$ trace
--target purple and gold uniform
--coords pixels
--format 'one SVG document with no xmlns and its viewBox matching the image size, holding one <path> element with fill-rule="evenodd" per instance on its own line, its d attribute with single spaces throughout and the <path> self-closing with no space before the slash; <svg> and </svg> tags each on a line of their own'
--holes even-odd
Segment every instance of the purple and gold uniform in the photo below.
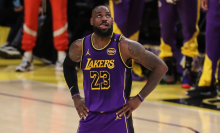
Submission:
<svg viewBox="0 0 220 133">
<path fill-rule="evenodd" d="M 214 85 L 217 81 L 218 83 L 217 79 L 220 79 L 220 64 L 219 66 L 220 60 L 220 17 L 220 1 L 216 0 L 209 0 L 208 9 L 206 16 L 206 53 L 203 71 L 201 78 L 200 78 L 198 86 L 209 86 Z"/>
<path fill-rule="evenodd" d="M 95 48 L 92 42 L 92 38 L 93 34 L 85 37 L 83 41 L 83 51 L 82 62 L 81 66 L 83 71 L 84 79 L 83 84 L 84 88 L 85 100 L 85 104 L 90 111 L 86 119 L 81 119 L 79 128 L 78 132 L 81 133 L 134 133 L 132 122 L 132 118 L 126 119 L 126 114 L 120 118 L 115 114 L 127 101 L 130 95 L 131 87 L 131 66 L 127 66 L 123 61 L 121 57 L 119 43 L 121 36 L 122 35 L 113 33 L 110 41 L 104 48 L 100 49 Z"/>
<path fill-rule="evenodd" d="M 158 56 L 163 59 L 165 57 L 172 57 L 173 55 L 172 51 L 175 50 L 176 46 L 175 35 L 176 30 L 175 29 L 175 25 L 178 15 L 179 17 L 182 25 L 184 41 L 181 50 L 182 54 L 186 56 L 194 58 L 194 57 L 198 55 L 198 45 L 197 38 L 199 31 L 198 25 L 200 9 L 200 0 L 179 0 L 175 3 L 177 4 L 172 4 L 172 0 L 160 0 L 158 1 L 159 5 L 159 16 L 161 27 L 161 43 L 160 48 L 161 52 Z"/>
<path fill-rule="evenodd" d="M 126 37 L 132 40 L 137 41 L 138 41 L 139 37 L 140 27 L 143 14 L 144 10 L 144 5 L 145 1 L 143 0 L 122 0 L 121 3 L 115 3 L 111 1 L 113 0 L 109 0 L 109 5 L 111 13 L 114 19 L 113 28 L 113 32 L 120 34 L 122 34 Z M 141 77 L 143 77 L 141 66 L 133 62 L 132 65 L 133 66 L 132 71 L 137 75 Z"/>
</svg>

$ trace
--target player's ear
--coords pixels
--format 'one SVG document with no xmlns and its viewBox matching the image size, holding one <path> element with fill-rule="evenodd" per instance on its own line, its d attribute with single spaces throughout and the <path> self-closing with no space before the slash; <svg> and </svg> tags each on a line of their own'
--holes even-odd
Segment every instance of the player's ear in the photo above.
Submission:
<svg viewBox="0 0 220 133">
<path fill-rule="evenodd" d="M 90 23 L 93 27 L 93 20 L 94 19 L 90 18 Z"/>
</svg>

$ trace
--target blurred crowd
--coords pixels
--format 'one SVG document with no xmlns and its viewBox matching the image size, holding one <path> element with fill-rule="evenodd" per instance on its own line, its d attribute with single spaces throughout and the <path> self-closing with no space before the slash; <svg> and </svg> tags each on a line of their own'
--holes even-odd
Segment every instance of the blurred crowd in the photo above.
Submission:
<svg viewBox="0 0 220 133">
<path fill-rule="evenodd" d="M 0 58 L 13 59 L 22 58 L 21 62 L 16 68 L 16 72 L 25 72 L 34 70 L 33 57 L 49 64 L 55 64 L 55 71 L 63 71 L 63 61 L 70 45 L 76 39 L 81 38 L 93 32 L 92 26 L 90 26 L 90 22 L 91 12 L 94 7 L 100 5 L 104 5 L 108 6 L 114 19 L 113 30 L 116 33 L 122 34 L 129 39 L 140 42 L 148 50 L 159 56 L 168 66 L 169 70 L 161 81 L 161 84 L 174 84 L 181 81 L 182 88 L 190 88 L 185 94 L 191 97 L 216 97 L 219 87 L 220 73 L 219 69 L 220 55 L 218 52 L 220 49 L 220 1 L 216 0 L 0 0 L 0 27 L 11 27 L 5 44 L 0 44 Z M 133 67 L 132 74 L 133 80 L 140 81 L 146 81 L 151 72 L 136 62 L 132 62 Z"/>
</svg>

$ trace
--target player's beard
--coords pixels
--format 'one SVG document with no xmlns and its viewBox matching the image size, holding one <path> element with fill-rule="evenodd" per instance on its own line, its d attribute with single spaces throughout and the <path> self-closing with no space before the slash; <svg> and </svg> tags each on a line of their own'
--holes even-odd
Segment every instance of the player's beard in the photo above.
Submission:
<svg viewBox="0 0 220 133">
<path fill-rule="evenodd" d="M 104 31 L 99 28 L 95 26 L 93 26 L 93 29 L 95 33 L 96 34 L 101 37 L 106 37 L 112 35 L 113 29 L 113 25 L 108 29 L 106 30 L 108 31 Z"/>
</svg>

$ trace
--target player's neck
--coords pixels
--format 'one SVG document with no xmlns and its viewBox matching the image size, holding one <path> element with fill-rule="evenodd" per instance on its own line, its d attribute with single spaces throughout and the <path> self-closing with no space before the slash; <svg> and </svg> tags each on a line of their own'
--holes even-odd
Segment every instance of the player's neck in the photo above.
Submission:
<svg viewBox="0 0 220 133">
<path fill-rule="evenodd" d="M 110 42 L 112 35 L 105 37 L 101 37 L 95 34 L 93 34 L 93 36 L 92 40 L 95 47 L 100 49 L 101 48 L 106 47 L 104 46 L 108 45 L 109 41 Z"/>
</svg>

